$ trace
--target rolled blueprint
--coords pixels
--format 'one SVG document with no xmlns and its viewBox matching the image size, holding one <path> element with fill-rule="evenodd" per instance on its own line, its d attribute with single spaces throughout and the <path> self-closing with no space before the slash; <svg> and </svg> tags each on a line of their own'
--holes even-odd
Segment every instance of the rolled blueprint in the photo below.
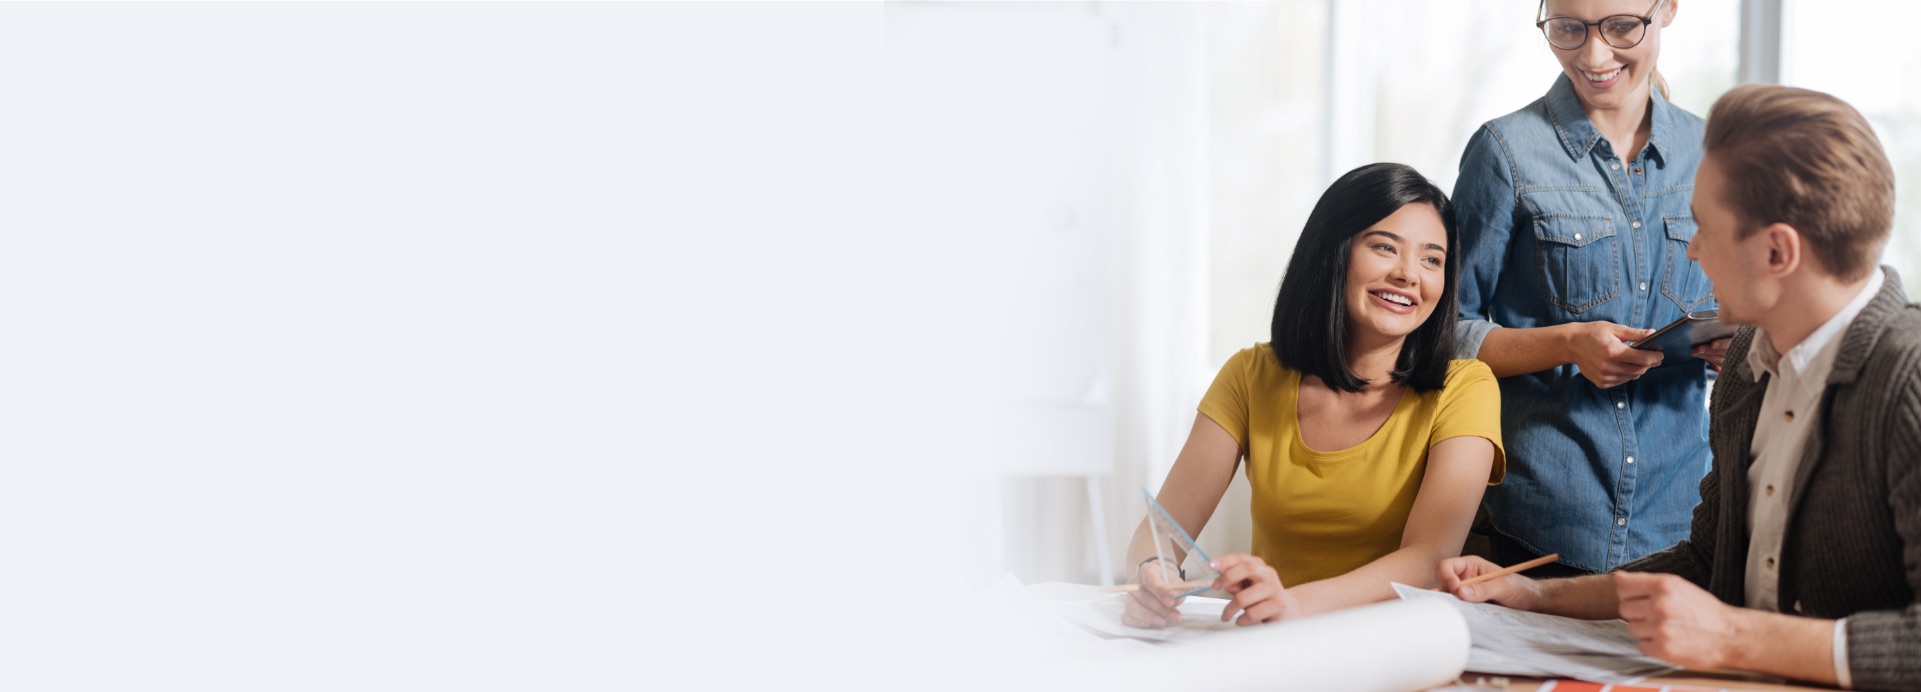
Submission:
<svg viewBox="0 0 1921 692">
<path fill-rule="evenodd" d="M 1206 690 L 1213 692 L 1240 690 L 1300 690 L 1306 692 L 1370 692 L 1423 690 L 1453 682 L 1463 671 L 1471 647 L 1467 625 L 1458 611 L 1444 602 L 1425 600 L 1381 603 L 1317 616 L 1260 625 L 1159 646 L 1119 660 L 1105 662 L 1089 676 L 1102 681 L 1101 690 Z"/>
</svg>

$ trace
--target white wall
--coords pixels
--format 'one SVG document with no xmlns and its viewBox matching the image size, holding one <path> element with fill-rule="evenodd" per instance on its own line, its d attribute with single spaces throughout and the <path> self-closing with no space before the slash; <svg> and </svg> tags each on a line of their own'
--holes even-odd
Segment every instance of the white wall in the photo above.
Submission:
<svg viewBox="0 0 1921 692">
<path fill-rule="evenodd" d="M 869 134 L 882 41 L 880 8 L 859 5 L 243 4 L 0 5 L 0 424 L 3 688 L 89 690 L 723 689 L 792 679 L 820 653 L 789 645 L 802 625 L 827 633 L 811 600 L 764 596 L 768 573 L 793 592 L 842 588 L 837 574 L 809 568 L 840 550 L 827 526 L 858 526 L 839 489 L 907 456 L 897 431 L 917 425 L 895 379 L 877 377 L 949 355 L 899 294 L 915 286 L 891 266 L 933 244 L 878 234 L 868 215 L 879 180 Z M 860 532 L 882 547 L 926 537 L 892 522 Z M 742 668 L 732 646 L 752 649 L 759 668 Z"/>
</svg>

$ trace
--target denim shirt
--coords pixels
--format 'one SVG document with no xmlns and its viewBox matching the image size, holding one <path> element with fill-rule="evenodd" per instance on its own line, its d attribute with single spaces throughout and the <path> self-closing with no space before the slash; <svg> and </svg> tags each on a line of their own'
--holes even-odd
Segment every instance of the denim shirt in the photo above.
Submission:
<svg viewBox="0 0 1921 692">
<path fill-rule="evenodd" d="M 1486 124 L 1471 138 L 1463 156 L 1455 194 L 1463 260 L 1459 286 L 1461 319 L 1457 326 L 1461 358 L 1476 357 L 1487 334 L 1498 327 L 1528 328 L 1601 320 L 1645 329 L 1665 325 L 1689 311 L 1716 308 L 1708 279 L 1685 253 L 1697 230 L 1689 202 L 1702 149 L 1703 121 L 1652 91 L 1651 136 L 1639 155 L 1623 160 L 1586 116 L 1565 74 L 1541 100 Z M 1657 366 L 1635 381 L 1604 390 L 1584 378 L 1573 364 L 1500 380 L 1509 472 L 1504 484 L 1488 489 L 1487 502 L 1495 530 L 1542 554 L 1557 551 L 1566 565 L 1602 572 L 1686 539 L 1699 484 L 1710 465 L 1705 400 L 1708 375 L 1705 361 L 1693 358 Z"/>
</svg>

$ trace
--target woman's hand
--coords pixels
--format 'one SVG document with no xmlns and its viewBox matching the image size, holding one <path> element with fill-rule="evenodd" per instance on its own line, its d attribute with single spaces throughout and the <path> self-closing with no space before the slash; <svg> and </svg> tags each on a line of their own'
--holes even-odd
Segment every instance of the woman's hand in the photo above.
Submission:
<svg viewBox="0 0 1921 692">
<path fill-rule="evenodd" d="M 1502 567 L 1478 556 L 1464 556 L 1442 560 L 1438 566 L 1440 589 L 1468 602 L 1490 602 L 1521 610 L 1531 610 L 1538 599 L 1537 582 L 1517 573 L 1463 587 L 1460 583 L 1485 574 L 1500 571 Z"/>
<path fill-rule="evenodd" d="M 1732 341 L 1732 337 L 1726 337 L 1693 346 L 1692 355 L 1707 361 L 1716 372 L 1721 371 L 1724 366 L 1724 357 Z"/>
<path fill-rule="evenodd" d="M 1231 619 L 1240 626 L 1276 621 L 1297 614 L 1300 609 L 1293 597 L 1282 585 L 1275 570 L 1258 557 L 1245 553 L 1231 553 L 1218 558 L 1208 566 L 1220 572 L 1213 588 L 1232 594 L 1232 598 L 1223 610 L 1221 620 L 1225 622 Z"/>
<path fill-rule="evenodd" d="M 1129 594 L 1122 617 L 1123 624 L 1134 627 L 1147 628 L 1165 627 L 1180 622 L 1181 615 L 1177 607 L 1183 599 L 1177 597 L 1179 586 L 1165 580 L 1158 561 L 1149 561 L 1137 566 L 1135 577 L 1128 583 L 1140 585 L 1139 589 Z"/>
<path fill-rule="evenodd" d="M 1606 389 L 1634 380 L 1662 362 L 1663 354 L 1659 352 L 1634 349 L 1625 342 L 1639 340 L 1651 334 L 1652 330 L 1629 327 L 1605 321 L 1569 323 L 1568 347 L 1573 356 L 1572 362 L 1579 367 L 1581 374 L 1599 387 Z"/>
</svg>

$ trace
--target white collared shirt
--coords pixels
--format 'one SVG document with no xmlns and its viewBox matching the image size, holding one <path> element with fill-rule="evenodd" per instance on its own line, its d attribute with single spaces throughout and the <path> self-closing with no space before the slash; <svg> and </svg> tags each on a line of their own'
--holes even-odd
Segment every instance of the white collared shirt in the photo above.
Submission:
<svg viewBox="0 0 1921 692">
<path fill-rule="evenodd" d="M 1748 466 L 1748 508 L 1749 549 L 1745 575 L 1746 598 L 1748 607 L 1778 612 L 1781 553 L 1794 479 L 1811 433 L 1819 424 L 1818 405 L 1847 327 L 1878 293 L 1886 278 L 1878 267 L 1860 293 L 1807 337 L 1784 353 L 1778 353 L 1766 332 L 1757 329 L 1746 361 L 1756 381 L 1767 374 L 1773 377 L 1765 393 L 1750 450 L 1754 461 Z M 1851 675 L 1846 662 L 1844 622 L 1837 622 L 1834 653 L 1837 676 L 1843 687 L 1851 685 Z"/>
</svg>

